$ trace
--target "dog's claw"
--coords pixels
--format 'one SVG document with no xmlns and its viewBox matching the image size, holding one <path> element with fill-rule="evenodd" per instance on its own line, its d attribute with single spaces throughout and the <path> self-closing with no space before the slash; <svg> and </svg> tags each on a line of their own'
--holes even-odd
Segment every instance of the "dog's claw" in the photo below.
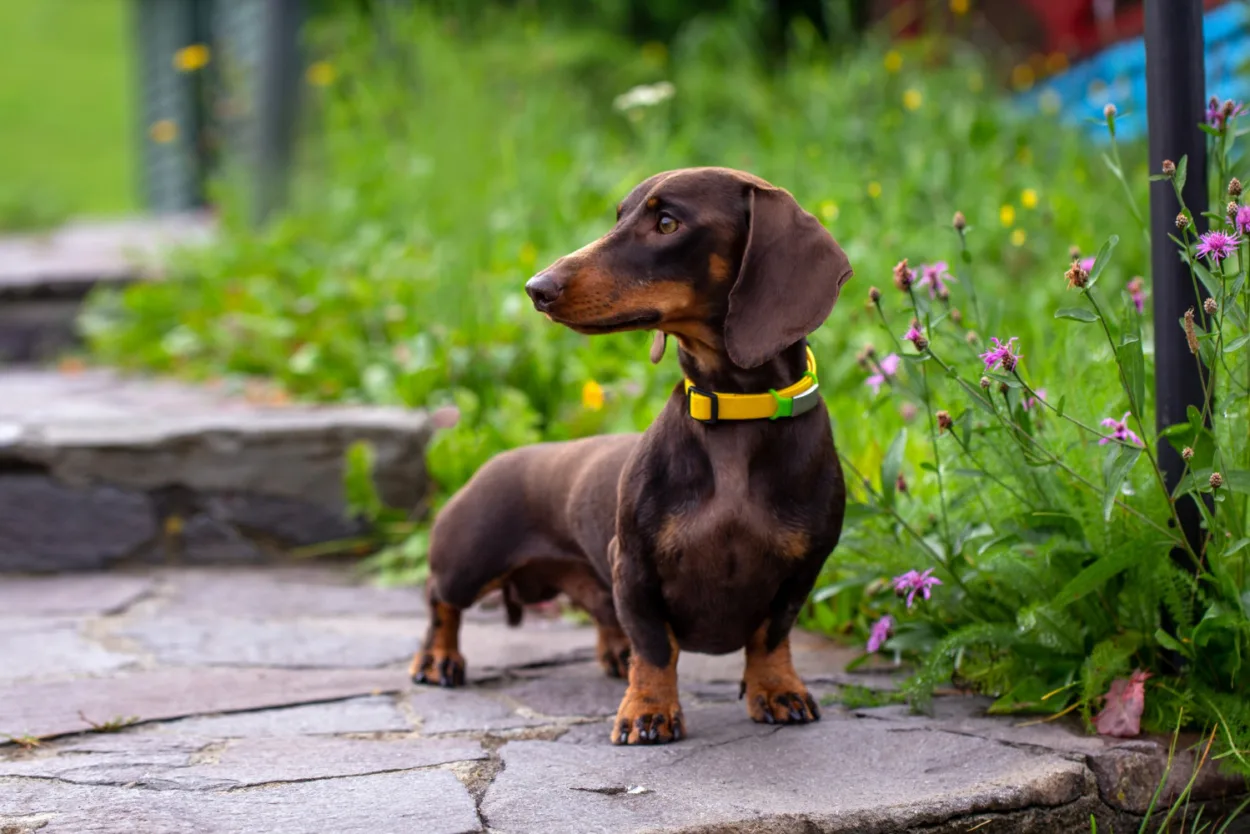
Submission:
<svg viewBox="0 0 1250 834">
<path fill-rule="evenodd" d="M 459 653 L 426 652 L 417 653 L 410 668 L 410 676 L 413 683 L 421 685 L 437 685 L 448 689 L 465 683 L 465 663 Z"/>
</svg>

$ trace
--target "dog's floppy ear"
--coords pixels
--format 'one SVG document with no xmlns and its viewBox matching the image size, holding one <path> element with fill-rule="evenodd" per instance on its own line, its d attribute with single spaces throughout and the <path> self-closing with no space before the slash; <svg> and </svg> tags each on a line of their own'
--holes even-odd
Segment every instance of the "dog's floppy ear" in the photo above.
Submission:
<svg viewBox="0 0 1250 834">
<path fill-rule="evenodd" d="M 740 368 L 755 368 L 819 327 L 828 316 L 843 284 L 853 275 L 848 258 L 827 230 L 785 190 L 751 184 L 749 188 L 749 230 L 738 276 L 730 294 L 725 327 L 726 346 L 731 361 Z"/>
</svg>

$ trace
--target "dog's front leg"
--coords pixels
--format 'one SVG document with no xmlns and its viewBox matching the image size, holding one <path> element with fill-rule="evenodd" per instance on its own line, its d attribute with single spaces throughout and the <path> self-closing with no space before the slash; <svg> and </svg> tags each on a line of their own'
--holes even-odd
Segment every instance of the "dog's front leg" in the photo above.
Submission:
<svg viewBox="0 0 1250 834">
<path fill-rule="evenodd" d="M 741 692 L 745 698 L 749 715 L 755 721 L 768 724 L 803 723 L 819 720 L 821 714 L 818 706 L 794 668 L 790 648 L 788 632 L 774 645 L 769 638 L 770 624 L 766 621 L 752 636 L 746 647 L 746 663 Z"/>
<path fill-rule="evenodd" d="M 654 744 L 680 740 L 685 734 L 684 720 L 679 700 L 676 670 L 679 652 L 678 644 L 664 617 L 658 577 L 650 563 L 618 548 L 614 539 L 610 548 L 613 574 L 613 589 L 618 615 L 632 646 L 627 688 L 612 726 L 610 738 L 613 744 Z"/>
</svg>

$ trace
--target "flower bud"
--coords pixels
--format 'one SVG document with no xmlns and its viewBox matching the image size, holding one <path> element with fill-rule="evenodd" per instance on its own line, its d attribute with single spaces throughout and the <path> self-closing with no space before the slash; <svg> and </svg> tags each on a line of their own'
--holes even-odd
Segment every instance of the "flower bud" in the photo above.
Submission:
<svg viewBox="0 0 1250 834">
<path fill-rule="evenodd" d="M 1203 304 L 1204 311 L 1209 315 L 1214 315 L 1218 310 L 1217 302 L 1212 298 L 1207 298 Z"/>
<path fill-rule="evenodd" d="M 1162 163 L 1161 169 L 1164 176 L 1171 178 L 1176 174 L 1176 165 L 1171 159 L 1165 159 Z"/>
<path fill-rule="evenodd" d="M 956 211 L 953 217 L 952 226 L 958 231 L 962 232 L 966 227 L 966 219 L 964 215 L 961 211 Z"/>
<path fill-rule="evenodd" d="M 1230 221 L 1233 222 L 1240 207 L 1237 202 L 1229 202 L 1226 207 L 1226 214 Z"/>
<path fill-rule="evenodd" d="M 988 377 L 984 376 L 980 380 L 980 385 L 982 389 L 988 390 L 991 385 L 991 381 Z"/>
<path fill-rule="evenodd" d="M 1182 451 L 1182 458 L 1186 461 L 1191 460 L 1194 454 L 1193 448 L 1189 447 L 1185 447 Z"/>
<path fill-rule="evenodd" d="M 1065 274 L 1067 285 L 1069 289 L 1074 288 L 1081 289 L 1087 286 L 1089 274 L 1086 270 L 1082 268 L 1079 262 L 1074 262 L 1070 267 Z"/>
<path fill-rule="evenodd" d="M 894 268 L 893 272 L 895 285 L 900 291 L 905 292 L 909 291 L 912 286 L 915 274 L 913 270 L 909 269 L 907 259 L 902 259 Z"/>
<path fill-rule="evenodd" d="M 1227 190 L 1228 196 L 1234 200 L 1238 199 L 1241 196 L 1243 189 L 1242 185 L 1238 178 L 1234 177 L 1230 179 Z"/>
<path fill-rule="evenodd" d="M 1070 259 L 1073 261 L 1080 261 L 1080 250 L 1078 246 L 1072 245 L 1069 250 Z"/>
<path fill-rule="evenodd" d="M 1106 119 L 1111 120 L 1117 115 L 1117 107 L 1112 103 L 1108 103 L 1104 108 L 1103 112 Z"/>
<path fill-rule="evenodd" d="M 974 345 L 978 342 L 979 338 L 975 331 L 968 331 L 965 337 L 966 341 L 969 345 Z"/>
<path fill-rule="evenodd" d="M 1175 224 L 1178 230 L 1185 230 L 1190 224 L 1189 219 L 1182 210 L 1176 217 Z"/>
<path fill-rule="evenodd" d="M 1210 475 L 1209 483 L 1212 489 L 1216 490 L 1222 487 L 1223 483 L 1223 478 L 1219 472 L 1214 472 Z"/>
<path fill-rule="evenodd" d="M 872 304 L 876 304 L 880 301 L 881 293 L 879 289 L 875 287 L 870 287 L 868 294 L 869 299 Z"/>
<path fill-rule="evenodd" d="M 897 492 L 902 493 L 908 493 L 907 483 L 902 474 L 899 474 L 896 480 L 895 487 Z"/>
<path fill-rule="evenodd" d="M 948 412 L 944 410 L 940 410 L 936 412 L 936 417 L 939 429 L 939 431 L 949 430 L 953 426 L 953 421 Z"/>
<path fill-rule="evenodd" d="M 1183 320 L 1183 326 L 1190 352 L 1196 356 L 1199 352 L 1199 345 L 1195 329 L 1195 310 L 1191 307 L 1184 313 Z"/>
<path fill-rule="evenodd" d="M 957 308 L 952 308 L 950 312 L 950 318 L 953 323 L 957 325 L 962 323 L 962 315 L 961 311 Z"/>
</svg>

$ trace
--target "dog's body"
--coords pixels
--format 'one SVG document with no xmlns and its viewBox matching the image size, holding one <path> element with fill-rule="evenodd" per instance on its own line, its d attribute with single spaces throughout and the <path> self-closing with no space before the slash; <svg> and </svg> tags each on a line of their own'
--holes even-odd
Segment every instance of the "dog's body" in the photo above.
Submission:
<svg viewBox="0 0 1250 834">
<path fill-rule="evenodd" d="M 611 733 L 616 744 L 677 740 L 685 731 L 675 682 L 679 650 L 718 654 L 747 649 L 743 689 L 752 719 L 774 723 L 815 721 L 820 711 L 792 667 L 787 635 L 841 529 L 846 494 L 825 405 L 782 419 L 706 421 L 694 418 L 681 383 L 651 426 L 641 435 L 614 435 L 514 449 L 488 462 L 439 514 L 430 537 L 431 629 L 413 664 L 414 681 L 463 683 L 464 663 L 457 650 L 458 613 L 493 588 L 503 588 L 511 609 L 564 592 L 599 623 L 600 660 L 609 674 L 628 674 L 630 683 Z M 537 309 L 584 334 L 646 328 L 659 331 L 652 361 L 658 361 L 668 333 L 679 339 L 681 368 L 698 391 L 733 393 L 775 392 L 803 378 L 807 365 L 806 335 L 825 319 L 851 269 L 831 236 L 787 194 L 749 175 L 723 169 L 689 169 L 655 176 L 638 186 L 621 206 L 616 227 L 603 239 L 561 260 L 526 284 Z"/>
</svg>

